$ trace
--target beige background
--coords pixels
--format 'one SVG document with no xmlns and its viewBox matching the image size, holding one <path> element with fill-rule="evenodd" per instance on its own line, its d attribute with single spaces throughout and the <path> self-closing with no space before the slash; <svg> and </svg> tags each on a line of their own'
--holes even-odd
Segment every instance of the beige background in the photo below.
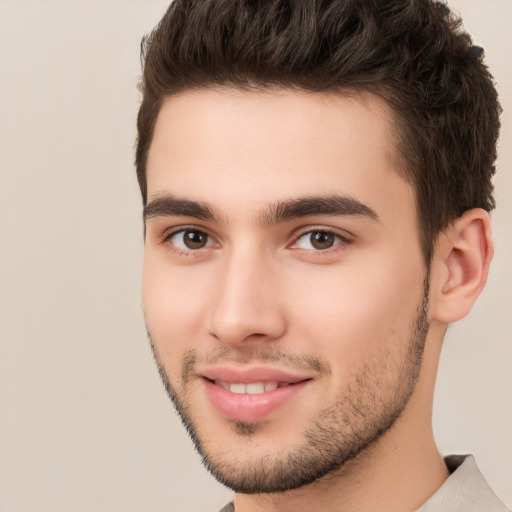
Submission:
<svg viewBox="0 0 512 512">
<path fill-rule="evenodd" d="M 0 349 L 0 512 L 86 512 L 217 511 L 230 494 L 211 479 L 201 466 L 170 405 L 154 369 L 142 319 L 139 292 L 142 245 L 139 196 L 132 164 L 136 113 L 138 105 L 139 44 L 141 36 L 157 22 L 168 2 L 163 0 L 0 0 Z M 443 452 L 473 452 L 492 485 L 510 507 L 512 503 L 512 234 L 509 223 L 512 218 L 512 65 L 509 57 L 512 46 L 512 4 L 511 0 L 451 1 L 464 15 L 467 27 L 487 50 L 488 62 L 495 75 L 505 109 L 497 183 L 499 207 L 494 216 L 497 253 L 487 289 L 470 318 L 450 328 L 440 372 L 435 409 L 436 437 Z"/>
</svg>

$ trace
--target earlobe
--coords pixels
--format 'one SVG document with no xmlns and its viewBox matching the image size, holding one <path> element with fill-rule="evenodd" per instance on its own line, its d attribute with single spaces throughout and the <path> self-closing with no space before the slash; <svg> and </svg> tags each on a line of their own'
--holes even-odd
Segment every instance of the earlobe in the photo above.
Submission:
<svg viewBox="0 0 512 512">
<path fill-rule="evenodd" d="M 493 255 L 493 245 L 489 214 L 481 209 L 472 209 L 456 220 L 444 231 L 439 235 L 431 271 L 431 304 L 430 313 L 432 319 L 447 324 L 454 322 L 466 316 L 473 306 L 485 285 L 491 260 Z"/>
</svg>

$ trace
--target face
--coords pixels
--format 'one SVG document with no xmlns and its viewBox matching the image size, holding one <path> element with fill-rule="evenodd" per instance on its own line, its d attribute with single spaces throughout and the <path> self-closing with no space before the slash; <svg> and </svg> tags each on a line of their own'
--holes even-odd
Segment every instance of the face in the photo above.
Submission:
<svg viewBox="0 0 512 512">
<path fill-rule="evenodd" d="M 160 371 L 174 403 L 208 467 L 221 482 L 241 493 L 265 493 L 297 488 L 338 470 L 348 461 L 378 445 L 384 432 L 392 431 L 396 418 L 404 415 L 418 375 L 422 350 L 427 331 L 425 269 L 419 245 L 413 190 L 397 173 L 391 116 L 381 101 L 372 96 L 353 96 L 285 91 L 247 92 L 226 89 L 188 92 L 166 99 L 158 118 L 147 166 L 148 195 L 143 290 L 146 323 Z"/>
</svg>

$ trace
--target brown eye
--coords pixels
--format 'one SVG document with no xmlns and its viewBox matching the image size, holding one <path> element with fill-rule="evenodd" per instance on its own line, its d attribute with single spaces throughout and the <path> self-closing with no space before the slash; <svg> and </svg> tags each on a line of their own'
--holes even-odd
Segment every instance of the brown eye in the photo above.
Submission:
<svg viewBox="0 0 512 512">
<path fill-rule="evenodd" d="M 330 231 L 317 230 L 308 232 L 299 237 L 295 245 L 297 248 L 311 250 L 327 250 L 343 242 L 342 237 Z"/>
<path fill-rule="evenodd" d="M 325 232 L 313 232 L 310 236 L 310 241 L 312 246 L 316 249 L 322 250 L 323 249 L 327 249 L 333 246 L 335 242 L 335 237 L 333 233 Z"/>
<path fill-rule="evenodd" d="M 177 248 L 181 250 L 196 250 L 204 248 L 213 244 L 211 237 L 207 234 L 199 230 L 186 229 L 174 233 L 170 238 L 171 243 Z"/>
</svg>

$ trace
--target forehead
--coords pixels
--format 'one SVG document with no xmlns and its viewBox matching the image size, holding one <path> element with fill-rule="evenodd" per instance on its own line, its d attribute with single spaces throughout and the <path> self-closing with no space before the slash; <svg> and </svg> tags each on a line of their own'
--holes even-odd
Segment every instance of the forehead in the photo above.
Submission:
<svg viewBox="0 0 512 512">
<path fill-rule="evenodd" d="M 387 197 L 388 202 L 412 198 L 412 188 L 399 176 L 394 137 L 393 117 L 385 102 L 370 94 L 309 93 L 286 90 L 249 92 L 229 89 L 190 91 L 166 98 L 157 120 L 147 165 L 148 199 L 170 193 L 188 198 L 209 201 L 233 211 L 237 206 L 244 210 L 287 197 L 337 193 L 353 196 L 366 200 Z"/>
</svg>

